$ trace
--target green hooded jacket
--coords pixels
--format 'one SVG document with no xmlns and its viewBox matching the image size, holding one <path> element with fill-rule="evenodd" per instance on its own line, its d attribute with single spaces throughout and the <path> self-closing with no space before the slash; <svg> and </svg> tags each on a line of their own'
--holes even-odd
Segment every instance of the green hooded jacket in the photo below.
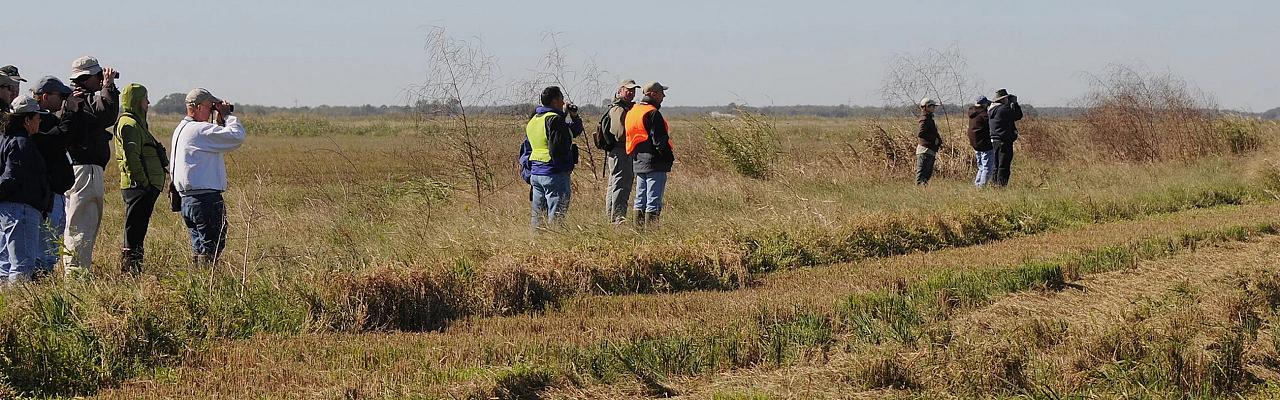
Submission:
<svg viewBox="0 0 1280 400">
<path fill-rule="evenodd" d="M 116 125 L 116 134 L 113 139 L 116 149 L 115 153 L 121 172 L 121 189 L 153 187 L 159 190 L 166 185 L 167 154 L 164 148 L 149 131 L 144 108 L 147 98 L 146 88 L 138 84 L 130 84 L 124 88 L 121 94 L 121 114 Z"/>
</svg>

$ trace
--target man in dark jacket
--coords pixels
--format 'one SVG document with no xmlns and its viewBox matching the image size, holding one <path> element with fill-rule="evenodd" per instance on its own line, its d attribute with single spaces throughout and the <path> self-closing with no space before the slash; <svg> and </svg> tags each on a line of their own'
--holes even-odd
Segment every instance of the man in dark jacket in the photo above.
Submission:
<svg viewBox="0 0 1280 400">
<path fill-rule="evenodd" d="M 916 185 L 927 185 L 932 176 L 936 159 L 936 155 L 943 143 L 933 117 L 939 102 L 929 98 L 924 98 L 919 102 L 920 112 L 919 116 L 918 141 L 916 152 L 917 159 L 916 168 Z"/>
<path fill-rule="evenodd" d="M 992 174 L 991 166 L 993 153 L 993 149 L 990 135 L 989 120 L 987 108 L 991 101 L 984 96 L 980 96 L 968 109 L 968 115 L 969 121 L 967 135 L 975 154 L 977 172 L 974 182 L 975 187 L 982 188 L 987 184 Z"/>
<path fill-rule="evenodd" d="M 1018 137 L 1016 122 L 1024 117 L 1016 96 L 1009 94 L 1006 89 L 999 89 L 996 94 L 996 98 L 988 110 L 992 144 L 994 151 L 994 184 L 1001 187 L 1007 186 L 1010 176 L 1012 162 L 1014 158 L 1014 143 Z"/>
<path fill-rule="evenodd" d="M 636 91 L 640 86 L 636 84 L 634 80 L 627 80 L 622 82 L 612 104 L 607 113 L 600 121 L 599 129 L 602 135 L 608 135 L 613 144 L 612 148 L 606 150 L 606 168 L 609 178 L 605 202 L 606 215 L 611 223 L 622 223 L 625 219 L 628 202 L 635 176 L 632 163 L 626 152 L 625 145 L 626 141 L 625 118 L 627 112 L 633 107 Z"/>
<path fill-rule="evenodd" d="M 41 108 L 52 112 L 41 119 L 40 133 L 31 139 L 38 148 L 45 162 L 49 184 L 53 195 L 52 208 L 45 218 L 46 229 L 42 229 L 42 241 L 45 251 L 38 268 L 43 271 L 52 271 L 62 253 L 59 240 L 64 232 L 66 220 L 65 205 L 65 192 L 71 189 L 75 178 L 72 166 L 67 157 L 67 151 L 69 144 L 77 139 L 76 134 L 85 132 L 87 127 L 94 123 L 93 116 L 81 110 L 81 99 L 70 95 L 73 91 L 54 76 L 46 76 L 38 81 L 32 91 Z"/>
<path fill-rule="evenodd" d="M 66 206 L 67 222 L 64 241 L 68 254 L 64 259 L 64 267 L 69 276 L 87 274 L 92 261 L 92 252 L 101 221 L 105 196 L 104 169 L 111 158 L 111 133 L 108 129 L 114 125 L 120 109 L 119 104 L 120 91 L 115 87 L 114 80 L 118 75 L 114 69 L 101 67 L 94 57 L 81 57 L 73 62 L 71 77 L 73 85 L 73 95 L 83 100 L 82 109 L 93 116 L 94 122 L 74 134 L 78 138 L 69 145 L 68 151 L 75 179 L 72 187 L 66 194 Z"/>
<path fill-rule="evenodd" d="M 529 143 L 530 183 L 532 189 L 531 202 L 531 226 L 536 229 L 544 219 L 548 226 L 562 219 L 567 212 L 571 197 L 571 173 L 577 163 L 578 149 L 572 140 L 585 130 L 576 107 L 566 102 L 562 91 L 557 85 L 545 88 L 540 97 L 541 103 L 526 126 L 526 139 Z"/>
<path fill-rule="evenodd" d="M 668 174 L 671 170 L 675 160 L 667 121 L 660 112 L 661 104 L 665 98 L 665 90 L 670 89 L 657 82 L 650 82 L 642 87 L 644 99 L 629 111 L 625 119 L 627 137 L 626 150 L 633 164 L 633 169 L 637 177 L 634 207 L 636 211 L 636 223 L 641 226 L 658 222 L 664 204 L 665 190 Z"/>
</svg>

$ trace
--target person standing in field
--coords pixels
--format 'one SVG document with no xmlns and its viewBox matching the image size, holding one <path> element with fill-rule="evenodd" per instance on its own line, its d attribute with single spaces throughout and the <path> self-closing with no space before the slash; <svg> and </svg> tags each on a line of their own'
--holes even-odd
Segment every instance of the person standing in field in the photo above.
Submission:
<svg viewBox="0 0 1280 400">
<path fill-rule="evenodd" d="M 34 98 L 23 96 L 12 102 L 10 111 L 0 118 L 4 133 L 0 141 L 0 195 L 0 272 L 10 284 L 37 278 L 40 255 L 43 250 L 40 239 L 40 230 L 43 223 L 43 214 L 48 213 L 52 203 L 52 193 L 49 188 L 44 161 L 39 151 L 30 138 L 38 134 L 42 116 L 49 114 L 40 108 L 38 103 Z"/>
<path fill-rule="evenodd" d="M 967 134 L 970 143 L 975 153 L 977 172 L 974 182 L 975 186 L 979 188 L 985 187 L 990 179 L 993 171 L 992 166 L 993 149 L 990 135 L 989 118 L 986 107 L 991 103 L 986 96 L 980 96 L 968 109 L 968 116 L 969 120 Z"/>
<path fill-rule="evenodd" d="M 544 224 L 548 227 L 563 219 L 568 210 L 571 198 L 571 174 L 577 162 L 579 150 L 572 140 L 583 132 L 584 128 L 576 106 L 567 103 L 560 87 L 551 85 L 543 90 L 540 97 L 541 106 L 537 107 L 526 127 L 526 138 L 529 145 L 530 183 L 532 191 L 531 198 L 531 227 L 537 229 Z"/>
<path fill-rule="evenodd" d="M 919 102 L 920 113 L 919 117 L 918 140 L 916 151 L 916 185 L 927 185 L 933 174 L 937 153 L 943 143 L 933 116 L 939 103 L 931 98 L 924 98 Z"/>
<path fill-rule="evenodd" d="M 193 265 L 216 264 L 225 244 L 228 229 L 223 193 L 228 187 L 224 154 L 240 148 L 246 137 L 246 132 L 236 116 L 232 115 L 233 107 L 203 88 L 195 88 L 185 96 L 187 115 L 174 130 L 172 140 L 172 154 L 170 162 L 174 190 L 180 195 L 180 213 L 191 237 Z M 147 185 L 153 183 L 148 170 Z"/>
<path fill-rule="evenodd" d="M 632 162 L 626 152 L 626 139 L 625 120 L 627 112 L 633 107 L 636 91 L 640 86 L 633 80 L 625 80 L 621 84 L 608 111 L 600 120 L 598 131 L 600 135 L 598 146 L 606 152 L 606 167 L 609 179 L 605 199 L 605 210 L 610 222 L 616 224 L 624 222 L 635 176 Z"/>
<path fill-rule="evenodd" d="M 68 276 L 87 276 L 90 272 L 92 253 L 102 218 L 105 198 L 104 169 L 111 157 L 111 143 L 112 133 L 108 130 L 116 121 L 119 111 L 119 91 L 113 82 L 119 75 L 114 69 L 101 67 L 97 59 L 86 56 L 73 61 L 71 76 L 73 95 L 83 101 L 83 109 L 94 116 L 95 123 L 85 126 L 83 131 L 76 134 L 77 140 L 68 147 L 67 153 L 71 162 L 75 179 L 72 188 L 66 192 L 66 210 L 67 220 L 64 241 L 68 253 L 63 260 L 64 268 Z"/>
<path fill-rule="evenodd" d="M 47 177 L 52 195 L 52 208 L 45 218 L 45 225 L 41 231 L 41 240 L 44 251 L 38 267 L 41 272 L 52 272 L 62 255 L 61 238 L 64 232 L 66 223 L 65 192 L 71 189 L 75 180 L 73 169 L 67 154 L 68 146 L 79 139 L 76 135 L 86 132 L 95 123 L 94 116 L 82 110 L 82 98 L 72 96 L 72 89 L 53 76 L 45 76 L 38 81 L 32 90 L 40 108 L 51 112 L 41 117 L 40 133 L 31 138 L 40 151 L 46 166 Z"/>
<path fill-rule="evenodd" d="M 150 132 L 147 117 L 150 104 L 145 87 L 136 83 L 125 86 L 121 95 L 121 115 L 116 125 L 116 135 L 114 141 L 120 173 L 120 184 L 123 202 L 125 206 L 123 245 L 121 251 L 121 265 L 124 272 L 136 274 L 141 273 L 144 259 L 144 242 L 155 203 L 165 185 L 168 162 L 165 149 Z"/>
<path fill-rule="evenodd" d="M 996 96 L 988 110 L 990 129 L 990 136 L 994 153 L 994 171 L 993 182 L 996 186 L 1003 187 L 1007 186 L 1011 175 L 1011 167 L 1014 157 L 1014 144 L 1018 137 L 1016 122 L 1023 118 L 1023 113 L 1018 102 L 1017 96 L 1009 94 L 1007 90 L 1002 88 L 997 91 Z"/>
<path fill-rule="evenodd" d="M 672 168 L 675 160 L 669 133 L 669 125 L 659 110 L 669 88 L 657 82 L 650 82 L 642 87 L 644 96 L 641 102 L 633 106 L 625 118 L 626 142 L 626 151 L 633 164 L 633 169 L 636 176 L 636 183 L 634 207 L 636 216 L 636 224 L 641 227 L 659 222 L 664 203 L 665 190 L 668 175 Z"/>
</svg>

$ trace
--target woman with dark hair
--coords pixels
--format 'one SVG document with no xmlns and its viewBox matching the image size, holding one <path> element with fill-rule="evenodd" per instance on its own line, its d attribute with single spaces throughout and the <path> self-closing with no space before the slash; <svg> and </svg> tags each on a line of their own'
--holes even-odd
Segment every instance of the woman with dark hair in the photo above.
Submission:
<svg viewBox="0 0 1280 400">
<path fill-rule="evenodd" d="M 0 157 L 3 161 L 0 174 L 0 273 L 10 284 L 33 279 L 43 249 L 40 232 L 44 214 L 49 212 L 52 205 L 52 193 L 49 187 L 43 158 L 30 137 L 38 133 L 42 115 L 48 114 L 33 97 L 24 96 L 14 100 L 10 113 L 3 117 L 4 134 L 0 142 Z"/>
</svg>

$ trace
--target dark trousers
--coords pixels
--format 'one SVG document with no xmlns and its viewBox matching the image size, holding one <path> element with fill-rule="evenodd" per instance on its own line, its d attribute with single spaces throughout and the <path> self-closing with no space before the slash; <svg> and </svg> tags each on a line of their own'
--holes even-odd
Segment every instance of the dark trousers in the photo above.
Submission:
<svg viewBox="0 0 1280 400">
<path fill-rule="evenodd" d="M 916 183 L 919 185 L 927 185 L 933 174 L 936 159 L 936 155 L 932 153 L 920 153 L 916 155 L 917 160 L 916 165 Z"/>
<path fill-rule="evenodd" d="M 221 192 L 213 192 L 193 195 L 183 195 L 181 201 L 181 214 L 185 224 L 188 228 L 191 239 L 193 255 L 211 257 L 215 259 L 225 247 L 225 242 L 227 234 L 227 225 L 224 200 Z"/>
<path fill-rule="evenodd" d="M 153 213 L 154 206 L 161 192 L 159 188 L 147 186 L 143 188 L 122 189 L 122 195 L 125 208 L 124 223 L 123 249 L 141 253 L 151 217 Z"/>
<path fill-rule="evenodd" d="M 1000 187 L 1007 186 L 1010 178 L 1011 171 L 1011 167 L 1014 157 L 1014 141 L 1002 141 L 993 139 L 992 143 L 995 154 L 994 159 L 994 170 L 992 183 Z"/>
</svg>

